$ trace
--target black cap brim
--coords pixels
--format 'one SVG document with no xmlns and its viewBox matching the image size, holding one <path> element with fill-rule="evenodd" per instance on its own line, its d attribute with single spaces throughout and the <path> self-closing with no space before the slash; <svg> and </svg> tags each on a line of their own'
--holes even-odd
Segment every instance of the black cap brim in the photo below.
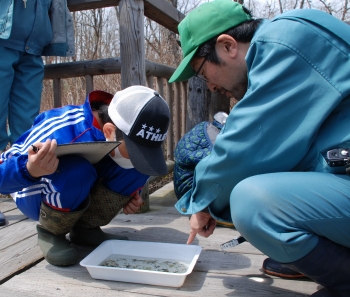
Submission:
<svg viewBox="0 0 350 297">
<path fill-rule="evenodd" d="M 168 173 L 167 165 L 166 164 L 163 151 L 161 147 L 149 147 L 143 146 L 133 141 L 123 132 L 123 135 L 127 150 L 131 161 L 135 169 L 142 173 L 146 175 L 153 176 L 164 175 Z"/>
</svg>

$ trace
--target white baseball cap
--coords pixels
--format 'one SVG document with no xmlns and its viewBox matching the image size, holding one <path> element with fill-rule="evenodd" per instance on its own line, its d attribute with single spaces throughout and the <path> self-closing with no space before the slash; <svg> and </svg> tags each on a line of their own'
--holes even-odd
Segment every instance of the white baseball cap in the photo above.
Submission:
<svg viewBox="0 0 350 297">
<path fill-rule="evenodd" d="M 167 174 L 167 168 L 161 146 L 166 137 L 170 119 L 170 111 L 167 103 L 155 90 L 142 86 L 130 86 L 116 93 L 111 102 L 108 109 L 109 116 L 115 125 L 122 131 L 129 157 L 134 167 L 140 172 L 147 175 L 162 175 Z"/>
</svg>

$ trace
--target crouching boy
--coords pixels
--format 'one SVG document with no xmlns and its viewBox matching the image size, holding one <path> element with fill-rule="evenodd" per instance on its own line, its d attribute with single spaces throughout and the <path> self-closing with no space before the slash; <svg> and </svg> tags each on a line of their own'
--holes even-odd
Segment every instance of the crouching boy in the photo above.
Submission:
<svg viewBox="0 0 350 297">
<path fill-rule="evenodd" d="M 139 193 L 149 176 L 167 174 L 167 169 L 161 146 L 167 134 L 170 114 L 168 106 L 164 99 L 154 90 L 141 86 L 132 86 L 116 93 L 114 96 L 102 91 L 94 91 L 89 94 L 84 104 L 79 106 L 66 106 L 44 112 L 37 117 L 32 128 L 23 134 L 8 151 L 0 154 L 0 193 L 11 193 L 19 209 L 30 218 L 37 221 L 38 243 L 47 261 L 52 265 L 67 266 L 77 263 L 77 252 L 66 238 L 66 234 L 69 233 L 71 242 L 80 245 L 96 246 L 108 239 L 128 239 L 124 237 L 103 232 L 100 227 L 108 224 L 122 208 L 127 215 L 137 211 L 142 203 Z M 87 159 L 74 155 L 63 156 L 58 158 L 55 153 L 57 145 L 81 142 L 112 141 L 121 141 L 120 145 L 96 164 L 91 164 Z"/>
</svg>

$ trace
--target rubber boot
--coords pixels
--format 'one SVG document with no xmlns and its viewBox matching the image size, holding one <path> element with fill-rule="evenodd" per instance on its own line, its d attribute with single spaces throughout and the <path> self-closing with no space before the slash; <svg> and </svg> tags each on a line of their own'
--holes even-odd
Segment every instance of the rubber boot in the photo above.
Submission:
<svg viewBox="0 0 350 297">
<path fill-rule="evenodd" d="M 96 247 L 106 240 L 127 240 L 129 239 L 125 236 L 119 236 L 117 235 L 104 232 L 102 231 L 101 227 L 87 228 L 76 226 L 70 231 L 70 238 L 71 242 L 77 245 L 90 246 Z"/>
<path fill-rule="evenodd" d="M 76 264 L 78 261 L 78 257 L 77 252 L 74 247 L 70 246 L 70 242 L 66 239 L 66 235 L 77 222 L 89 205 L 89 198 L 84 202 L 84 206 L 79 210 L 71 212 L 63 212 L 52 209 L 42 201 L 39 220 L 40 225 L 37 225 L 38 237 L 38 244 L 48 263 L 57 266 L 68 266 Z"/>
<path fill-rule="evenodd" d="M 70 238 L 71 242 L 77 245 L 97 246 L 101 244 L 103 241 L 112 239 L 121 240 L 128 240 L 127 236 L 120 236 L 103 232 L 100 227 L 107 225 L 130 200 L 132 196 L 125 196 L 112 191 L 103 186 L 102 182 L 98 181 L 90 191 L 90 205 L 83 215 L 72 229 L 70 233 Z"/>
<path fill-rule="evenodd" d="M 328 296 L 337 297 L 346 297 L 350 296 L 350 248 L 338 244 L 331 241 L 324 237 L 320 237 L 317 246 L 305 257 L 295 262 L 284 264 L 290 268 L 303 274 L 324 287 L 323 289 L 311 295 L 311 296 L 324 297 Z"/>
<path fill-rule="evenodd" d="M 4 226 L 6 223 L 5 215 L 0 211 L 0 226 Z"/>
<path fill-rule="evenodd" d="M 78 257 L 77 252 L 75 248 L 70 246 L 70 242 L 66 238 L 65 234 L 56 235 L 46 230 L 39 225 L 37 225 L 38 237 L 38 244 L 45 257 L 46 261 L 51 264 L 57 266 L 68 266 L 76 264 L 78 261 Z"/>
</svg>

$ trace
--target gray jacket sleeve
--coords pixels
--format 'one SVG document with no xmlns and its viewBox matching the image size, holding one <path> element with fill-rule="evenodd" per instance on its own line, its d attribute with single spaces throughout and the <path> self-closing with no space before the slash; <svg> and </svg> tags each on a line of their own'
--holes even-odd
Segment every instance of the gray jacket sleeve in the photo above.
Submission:
<svg viewBox="0 0 350 297">
<path fill-rule="evenodd" d="M 42 55 L 45 56 L 75 56 L 75 48 L 74 25 L 72 15 L 67 6 L 66 0 L 53 0 L 50 9 L 50 17 L 52 28 L 53 37 L 50 44 L 44 48 Z"/>
</svg>

